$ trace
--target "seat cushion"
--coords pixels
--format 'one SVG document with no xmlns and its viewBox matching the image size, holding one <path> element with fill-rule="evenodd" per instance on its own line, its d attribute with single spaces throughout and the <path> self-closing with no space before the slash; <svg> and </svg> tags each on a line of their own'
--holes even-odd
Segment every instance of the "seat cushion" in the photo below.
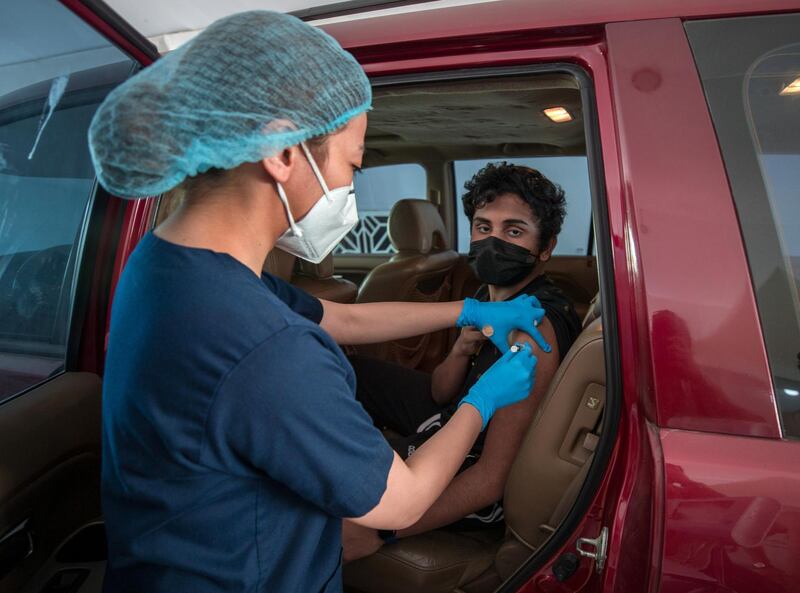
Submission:
<svg viewBox="0 0 800 593">
<path fill-rule="evenodd" d="M 343 572 L 344 584 L 350 589 L 364 593 L 452 593 L 455 588 L 476 578 L 493 564 L 496 551 L 503 540 L 504 528 L 502 524 L 481 530 L 466 532 L 456 532 L 444 530 L 435 530 L 422 534 L 402 539 L 397 543 L 385 546 L 375 554 L 345 565 Z"/>
</svg>

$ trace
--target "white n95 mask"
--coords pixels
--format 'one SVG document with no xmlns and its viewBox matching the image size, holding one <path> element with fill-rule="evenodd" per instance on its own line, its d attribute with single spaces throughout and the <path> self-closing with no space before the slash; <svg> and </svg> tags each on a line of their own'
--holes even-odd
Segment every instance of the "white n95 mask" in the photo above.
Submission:
<svg viewBox="0 0 800 593">
<path fill-rule="evenodd" d="M 278 194 L 286 210 L 290 228 L 276 241 L 276 246 L 287 252 L 317 265 L 330 253 L 358 222 L 358 215 L 353 184 L 329 190 L 312 156 L 304 142 L 300 144 L 324 193 L 302 220 L 296 222 L 291 212 L 285 192 L 281 184 L 277 184 Z"/>
</svg>

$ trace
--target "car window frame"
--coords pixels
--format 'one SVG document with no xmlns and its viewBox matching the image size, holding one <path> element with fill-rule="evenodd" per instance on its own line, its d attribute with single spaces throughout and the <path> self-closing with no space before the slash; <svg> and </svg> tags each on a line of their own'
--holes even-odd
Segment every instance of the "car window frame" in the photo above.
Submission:
<svg viewBox="0 0 800 593">
<path fill-rule="evenodd" d="M 791 430 L 786 419 L 790 405 L 796 405 L 785 392 L 785 379 L 777 376 L 778 359 L 786 363 L 793 353 L 780 349 L 786 319 L 800 315 L 793 302 L 790 280 L 794 275 L 787 269 L 786 254 L 781 244 L 782 231 L 771 205 L 767 179 L 759 161 L 760 151 L 756 149 L 752 126 L 747 121 L 748 112 L 742 107 L 743 118 L 738 120 L 730 103 L 717 94 L 719 90 L 705 84 L 704 73 L 708 79 L 719 69 L 737 68 L 747 59 L 749 67 L 786 44 L 775 35 L 787 34 L 782 30 L 778 34 L 775 25 L 782 25 L 781 19 L 792 18 L 800 23 L 800 12 L 774 15 L 756 15 L 686 21 L 684 28 L 716 136 L 738 219 L 751 284 L 757 307 L 758 319 L 769 365 L 769 372 L 781 434 L 784 439 L 800 440 L 800 431 Z M 745 47 L 740 43 L 734 58 L 724 55 L 725 62 L 705 44 L 711 43 L 710 35 L 733 38 L 742 27 L 752 31 L 753 24 L 768 23 L 764 28 L 770 30 L 770 34 L 753 40 L 753 47 Z M 773 264 L 782 272 L 778 279 L 783 289 L 757 284 L 757 278 Z M 791 45 L 800 44 L 800 34 L 793 34 Z M 770 217 L 758 216 L 766 204 Z M 800 322 L 793 328 L 800 341 Z M 795 369 L 800 370 L 800 351 L 798 351 Z M 760 171 L 757 179 L 747 168 Z M 739 54 L 746 50 L 751 52 L 746 58 Z M 750 224 L 750 218 L 758 219 L 759 224 Z M 800 384 L 800 372 L 795 380 Z"/>
<path fill-rule="evenodd" d="M 604 478 L 616 443 L 622 410 L 623 393 L 621 356 L 618 341 L 618 326 L 615 284 L 615 271 L 611 238 L 611 227 L 597 101 L 593 77 L 583 66 L 558 59 L 546 62 L 538 62 L 515 66 L 488 66 L 405 74 L 394 74 L 372 77 L 373 87 L 464 79 L 527 75 L 542 73 L 566 73 L 574 76 L 578 83 L 584 112 L 584 127 L 591 199 L 593 237 L 596 237 L 599 283 L 603 321 L 607 395 L 601 438 L 583 485 L 573 505 L 554 534 L 507 579 L 498 590 L 503 591 L 516 591 L 526 585 L 531 577 L 548 561 L 552 559 L 582 521 Z M 456 201 L 444 198 L 444 209 L 450 209 Z M 445 185 L 454 185 L 451 175 L 445 175 Z M 448 192 L 455 192 L 455 187 L 445 187 Z"/>
<path fill-rule="evenodd" d="M 65 317 L 64 328 L 58 332 L 63 336 L 63 346 L 59 346 L 61 364 L 48 375 L 15 392 L 0 396 L 0 407 L 35 390 L 66 373 L 80 371 L 80 354 L 82 331 L 88 312 L 91 289 L 95 274 L 100 269 L 113 266 L 113 256 L 107 261 L 97 261 L 109 200 L 120 200 L 111 196 L 100 187 L 95 174 L 90 180 L 86 202 L 81 214 L 80 223 L 75 230 L 75 238 L 71 245 L 65 274 L 71 274 L 71 279 L 64 278 L 58 299 L 57 314 Z M 132 54 L 72 11 L 76 24 L 87 27 L 105 39 L 107 46 L 119 52 L 120 62 L 110 62 L 85 70 L 78 70 L 71 73 L 91 77 L 94 72 L 106 69 L 114 74 L 112 82 L 67 91 L 59 101 L 57 111 L 69 108 L 95 105 L 99 106 L 109 93 L 141 69 L 142 65 Z M 5 97 L 20 94 L 23 99 L 0 112 L 0 125 L 41 115 L 42 99 L 47 97 L 52 78 L 15 89 Z M 38 356 L 32 348 L 18 354 L 24 356 Z M 119 215 L 114 225 L 118 232 L 122 225 L 122 219 Z M 10 349 L 3 349 L 3 353 L 16 354 Z M 112 72 L 115 67 L 119 67 L 120 73 Z M 0 340 L 1 349 L 7 340 Z M 21 112 L 16 118 L 15 112 Z M 66 305 L 70 309 L 62 310 Z"/>
</svg>

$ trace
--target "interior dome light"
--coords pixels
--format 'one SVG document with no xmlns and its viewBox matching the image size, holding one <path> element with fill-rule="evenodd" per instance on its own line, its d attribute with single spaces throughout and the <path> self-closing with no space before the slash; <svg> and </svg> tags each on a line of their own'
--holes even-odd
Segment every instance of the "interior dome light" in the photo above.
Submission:
<svg viewBox="0 0 800 593">
<path fill-rule="evenodd" d="M 554 122 L 558 123 L 562 123 L 570 121 L 573 119 L 572 115 L 563 107 L 554 107 L 548 108 L 543 110 L 543 113 L 550 119 Z"/>
<path fill-rule="evenodd" d="M 800 94 L 800 78 L 797 78 L 793 81 L 782 90 L 778 93 L 783 96 L 787 95 L 791 95 Z"/>
</svg>

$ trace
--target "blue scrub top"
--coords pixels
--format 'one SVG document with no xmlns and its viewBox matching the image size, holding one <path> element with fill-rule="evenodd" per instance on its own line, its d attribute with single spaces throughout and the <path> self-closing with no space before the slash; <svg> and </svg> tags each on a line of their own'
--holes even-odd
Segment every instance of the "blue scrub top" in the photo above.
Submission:
<svg viewBox="0 0 800 593">
<path fill-rule="evenodd" d="M 113 307 L 103 390 L 103 440 L 102 501 L 108 535 L 109 562 L 104 586 L 107 593 L 303 592 L 341 592 L 341 518 L 362 516 L 376 506 L 384 493 L 393 453 L 356 398 L 354 372 L 338 346 L 319 325 L 323 308 L 318 300 L 271 275 L 258 276 L 229 255 L 171 244 L 149 232 L 131 255 L 117 288 Z"/>
</svg>

